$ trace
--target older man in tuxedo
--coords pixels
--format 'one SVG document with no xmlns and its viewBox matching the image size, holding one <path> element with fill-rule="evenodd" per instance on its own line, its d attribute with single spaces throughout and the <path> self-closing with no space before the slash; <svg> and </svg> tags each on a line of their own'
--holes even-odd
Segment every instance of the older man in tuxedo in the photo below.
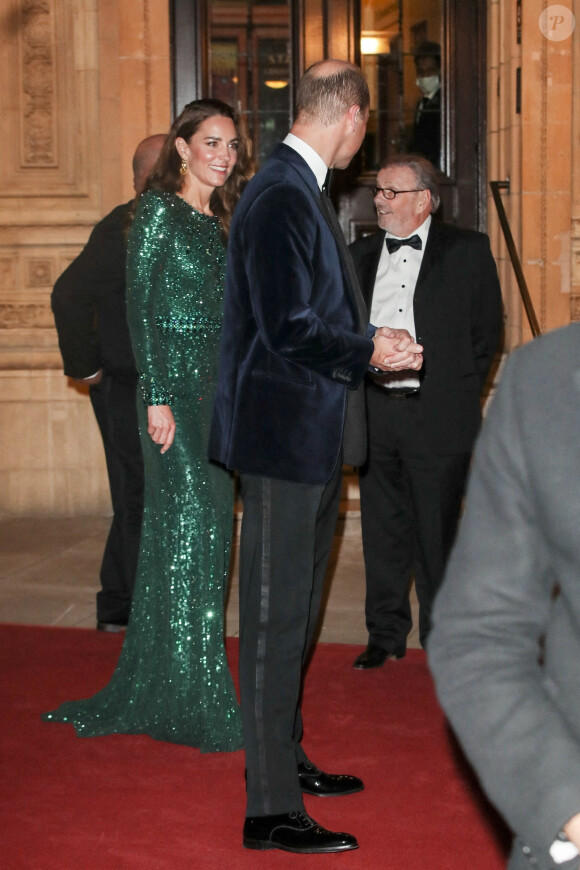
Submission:
<svg viewBox="0 0 580 870">
<path fill-rule="evenodd" d="M 431 607 L 456 530 L 472 448 L 480 423 L 480 394 L 499 342 L 502 319 L 501 295 L 495 265 L 486 235 L 433 221 L 432 215 L 440 205 L 436 174 L 430 162 L 416 155 L 399 155 L 386 162 L 379 171 L 373 196 L 381 232 L 357 241 L 350 247 L 371 322 L 385 322 L 409 330 L 424 347 L 424 365 L 421 371 L 366 375 L 369 442 L 368 458 L 360 474 L 362 532 L 366 575 L 366 622 L 369 635 L 368 646 L 355 660 L 355 669 L 382 667 L 387 659 L 404 657 L 411 623 L 409 588 L 413 571 L 420 606 L 419 633 L 423 646 L 429 633 Z"/>
<path fill-rule="evenodd" d="M 353 835 L 325 830 L 305 813 L 302 793 L 322 796 L 348 794 L 364 788 L 357 776 L 324 773 L 309 761 L 300 744 L 302 728 L 299 706 L 302 666 L 314 635 L 339 501 L 342 460 L 358 465 L 365 452 L 364 407 L 356 390 L 369 364 L 381 370 L 421 367 L 420 349 L 407 332 L 369 329 L 351 261 L 329 198 L 322 190 L 329 169 L 346 167 L 361 145 L 365 133 L 369 103 L 368 87 L 359 68 L 341 61 L 323 61 L 308 69 L 301 81 L 296 96 L 297 117 L 290 133 L 246 188 L 234 214 L 229 241 L 220 370 L 210 442 L 210 456 L 240 473 L 243 507 L 240 560 L 240 683 L 247 775 L 247 810 L 243 839 L 245 848 L 278 849 L 301 853 L 340 852 L 358 847 Z"/>
<path fill-rule="evenodd" d="M 132 200 L 115 208 L 95 226 L 84 249 L 55 282 L 51 301 L 66 375 L 89 386 L 92 405 L 104 445 L 113 511 L 113 517 L 102 560 L 100 574 L 101 588 L 97 594 L 97 629 L 108 632 L 119 632 L 127 625 L 137 565 L 143 506 L 143 464 L 139 438 L 136 405 L 137 374 L 127 324 L 125 299 L 126 232 L 134 204 Z M 133 158 L 133 177 L 136 196 L 140 195 L 166 138 L 164 134 L 156 134 L 140 141 Z"/>
<path fill-rule="evenodd" d="M 580 403 L 580 324 L 575 324 L 544 336 L 514 352 L 508 360 L 476 447 L 462 524 L 435 607 L 427 652 L 441 702 L 488 794 L 516 834 L 509 865 L 510 870 L 577 870 L 580 866 L 580 452 L 578 438 Z"/>
</svg>

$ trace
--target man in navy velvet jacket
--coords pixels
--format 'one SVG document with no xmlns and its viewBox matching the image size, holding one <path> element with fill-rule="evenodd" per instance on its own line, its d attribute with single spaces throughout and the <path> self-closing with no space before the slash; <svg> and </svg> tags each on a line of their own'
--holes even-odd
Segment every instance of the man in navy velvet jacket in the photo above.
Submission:
<svg viewBox="0 0 580 870">
<path fill-rule="evenodd" d="M 310 853 L 338 852 L 358 847 L 354 836 L 323 829 L 305 813 L 302 794 L 337 795 L 360 791 L 364 784 L 356 777 L 324 773 L 309 761 L 300 744 L 302 726 L 299 705 L 302 666 L 314 634 L 339 502 L 342 461 L 357 464 L 363 461 L 366 441 L 362 395 L 356 391 L 369 364 L 381 370 L 421 367 L 421 349 L 405 331 L 367 329 L 365 309 L 351 261 L 329 198 L 321 191 L 329 168 L 345 168 L 361 145 L 365 133 L 369 101 L 368 88 L 359 68 L 341 61 L 323 61 L 308 70 L 297 89 L 297 117 L 289 135 L 247 187 L 233 217 L 229 244 L 220 371 L 210 443 L 210 456 L 240 473 L 244 509 L 240 558 L 240 687 L 246 757 L 247 805 L 244 847 Z M 347 416 L 347 391 L 352 398 Z"/>
</svg>

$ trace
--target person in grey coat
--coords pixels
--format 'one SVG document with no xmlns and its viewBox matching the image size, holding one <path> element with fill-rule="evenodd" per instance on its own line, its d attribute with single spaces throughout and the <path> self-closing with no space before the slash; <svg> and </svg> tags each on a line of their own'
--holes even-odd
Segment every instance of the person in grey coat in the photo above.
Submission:
<svg viewBox="0 0 580 870">
<path fill-rule="evenodd" d="M 580 323 L 539 338 L 511 355 L 476 447 L 463 520 L 433 612 L 433 627 L 427 647 L 440 701 L 487 793 L 515 834 L 508 870 L 580 869 L 580 561 Z"/>
</svg>

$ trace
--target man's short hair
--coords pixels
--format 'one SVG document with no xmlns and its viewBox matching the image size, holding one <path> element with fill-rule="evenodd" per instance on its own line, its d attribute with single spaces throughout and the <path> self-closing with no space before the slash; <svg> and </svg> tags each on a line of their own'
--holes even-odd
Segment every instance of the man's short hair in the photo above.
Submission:
<svg viewBox="0 0 580 870">
<path fill-rule="evenodd" d="M 358 66 L 345 62 L 336 61 L 337 67 L 332 71 L 325 74 L 319 71 L 320 67 L 333 61 L 319 61 L 307 69 L 299 83 L 296 96 L 296 118 L 305 123 L 317 123 L 327 127 L 337 123 L 352 106 L 359 106 L 364 114 L 370 105 L 370 97 L 367 83 L 362 72 Z"/>
<path fill-rule="evenodd" d="M 417 188 L 429 190 L 431 195 L 431 213 L 437 212 L 440 202 L 440 194 L 436 171 L 434 167 L 430 161 L 418 154 L 397 154 L 385 159 L 380 166 L 380 170 L 395 167 L 406 167 L 412 170 L 415 175 Z"/>
</svg>

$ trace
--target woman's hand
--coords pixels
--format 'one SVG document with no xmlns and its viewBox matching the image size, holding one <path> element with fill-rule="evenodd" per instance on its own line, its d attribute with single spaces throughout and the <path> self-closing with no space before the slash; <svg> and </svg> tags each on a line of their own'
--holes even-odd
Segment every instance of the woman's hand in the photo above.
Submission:
<svg viewBox="0 0 580 870">
<path fill-rule="evenodd" d="M 162 445 L 161 454 L 167 453 L 173 442 L 176 426 L 171 409 L 168 405 L 153 405 L 148 407 L 148 433 L 156 444 Z"/>
</svg>

